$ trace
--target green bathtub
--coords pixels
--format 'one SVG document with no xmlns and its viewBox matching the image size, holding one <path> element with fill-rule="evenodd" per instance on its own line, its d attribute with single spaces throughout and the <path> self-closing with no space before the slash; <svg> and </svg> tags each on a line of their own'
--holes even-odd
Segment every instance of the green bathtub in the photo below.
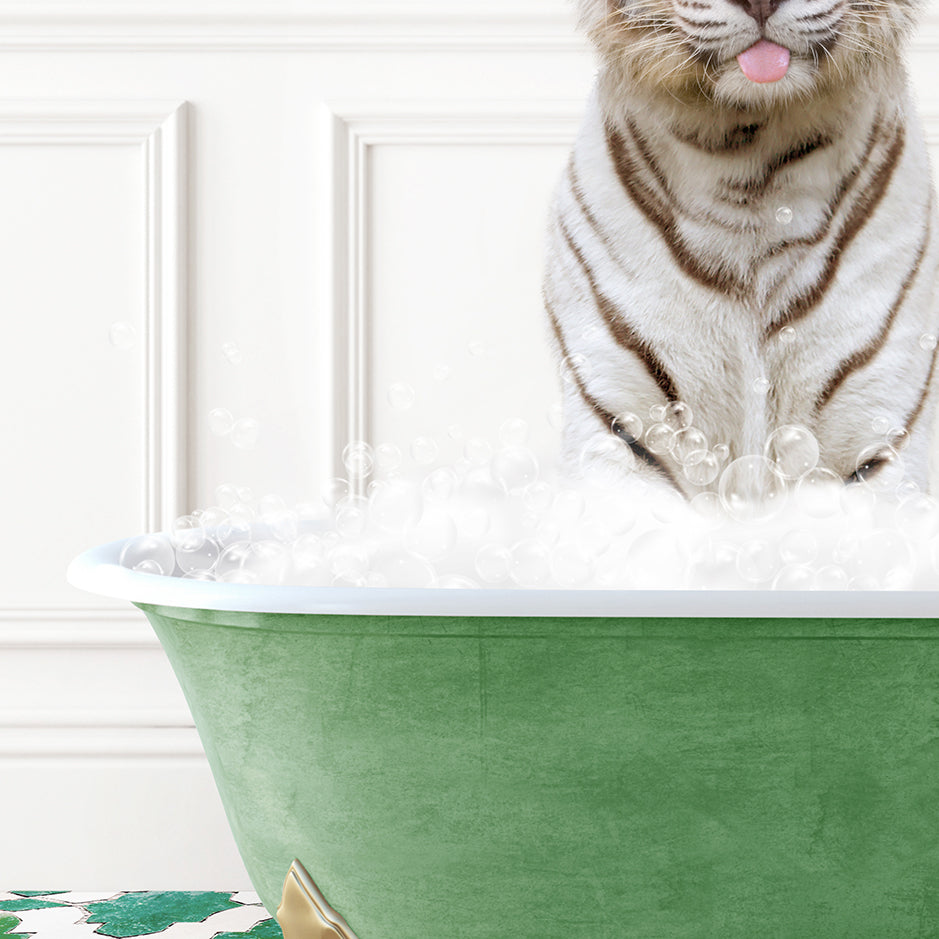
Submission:
<svg viewBox="0 0 939 939">
<path fill-rule="evenodd" d="M 298 858 L 356 939 L 682 939 L 686 937 L 906 939 L 939 936 L 939 624 L 936 594 L 821 594 L 343 590 L 229 586 L 170 580 L 120 569 L 114 544 L 84 555 L 72 568 L 77 585 L 137 602 L 153 624 L 187 696 L 244 862 L 266 906 L 275 911 L 290 864 Z"/>
</svg>

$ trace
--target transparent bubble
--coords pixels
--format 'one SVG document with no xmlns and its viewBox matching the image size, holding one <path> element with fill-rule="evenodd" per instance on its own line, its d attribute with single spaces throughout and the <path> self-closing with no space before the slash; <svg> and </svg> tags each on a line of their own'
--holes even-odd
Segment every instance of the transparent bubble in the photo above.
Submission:
<svg viewBox="0 0 939 939">
<path fill-rule="evenodd" d="M 442 382 L 450 378 L 452 374 L 452 370 L 450 366 L 445 364 L 438 364 L 433 371 L 433 377 L 435 381 Z"/>
<path fill-rule="evenodd" d="M 448 426 L 447 431 L 447 435 L 450 440 L 460 440 L 463 436 L 463 430 L 461 426 L 457 424 Z"/>
<path fill-rule="evenodd" d="M 675 432 L 672 451 L 676 459 L 683 463 L 699 463 L 708 452 L 708 440 L 704 433 L 691 425 Z"/>
<path fill-rule="evenodd" d="M 463 575 L 453 574 L 450 574 L 439 577 L 436 586 L 442 589 L 479 589 L 480 585 L 475 581 L 470 578 Z"/>
<path fill-rule="evenodd" d="M 925 351 L 932 351 L 936 349 L 939 344 L 939 338 L 932 334 L 922 334 L 919 340 L 920 347 Z"/>
<path fill-rule="evenodd" d="M 283 509 L 264 513 L 262 519 L 268 530 L 268 534 L 278 541 L 285 543 L 291 543 L 298 537 L 300 520 L 297 512 L 289 509 Z"/>
<path fill-rule="evenodd" d="M 385 443 L 377 445 L 374 449 L 374 459 L 376 468 L 381 472 L 387 474 L 394 473 L 401 467 L 403 460 L 403 456 L 400 449 L 396 445 Z"/>
<path fill-rule="evenodd" d="M 733 519 L 743 522 L 760 522 L 772 518 L 782 509 L 786 495 L 785 483 L 774 471 L 773 466 L 765 457 L 752 455 L 740 458 L 729 465 L 722 473 L 719 485 L 719 496 L 726 511 Z"/>
<path fill-rule="evenodd" d="M 580 381 L 584 381 L 590 376 L 591 370 L 588 359 L 582 353 L 575 353 L 562 360 L 560 368 L 560 372 L 562 380 L 565 384 L 571 385 L 575 385 Z"/>
<path fill-rule="evenodd" d="M 630 412 L 626 412 L 614 420 L 611 429 L 616 435 L 625 439 L 630 442 L 636 442 L 641 439 L 644 427 L 642 419 L 637 415 Z"/>
<path fill-rule="evenodd" d="M 370 517 L 379 528 L 387 532 L 403 532 L 407 527 L 416 523 L 422 514 L 423 506 L 422 492 L 419 487 L 409 480 L 395 478 L 378 482 L 369 498 Z"/>
<path fill-rule="evenodd" d="M 233 365 L 239 365 L 243 363 L 244 359 L 244 354 L 235 341 L 229 341 L 223 343 L 221 348 L 224 356 L 229 363 Z"/>
<path fill-rule="evenodd" d="M 215 575 L 219 581 L 230 583 L 251 583 L 278 584 L 284 581 L 290 560 L 290 556 L 285 546 L 275 542 L 262 541 L 253 543 L 245 542 L 237 542 L 226 547 L 221 553 L 216 564 Z"/>
<path fill-rule="evenodd" d="M 716 492 L 702 492 L 694 496 L 690 502 L 690 506 L 695 513 L 706 521 L 715 522 L 722 520 L 724 513 L 719 497 Z"/>
<path fill-rule="evenodd" d="M 212 572 L 207 570 L 193 570 L 195 571 L 186 572 L 181 575 L 181 579 L 192 580 L 204 582 L 215 582 L 216 578 Z"/>
<path fill-rule="evenodd" d="M 713 448 L 712 452 L 721 465 L 725 463 L 730 459 L 730 449 L 728 445 L 724 444 L 719 444 Z"/>
<path fill-rule="evenodd" d="M 499 439 L 503 446 L 508 447 L 521 447 L 526 445 L 529 437 L 529 425 L 524 419 L 518 418 L 505 421 L 501 426 L 499 433 Z"/>
<path fill-rule="evenodd" d="M 780 340 L 786 344 L 790 344 L 794 342 L 797 336 L 796 329 L 791 326 L 786 326 L 779 332 Z"/>
<path fill-rule="evenodd" d="M 431 437 L 425 436 L 421 436 L 414 439 L 410 446 L 410 452 L 413 460 L 420 465 L 428 465 L 433 464 L 438 457 L 439 453 L 439 447 L 436 441 Z"/>
<path fill-rule="evenodd" d="M 669 453 L 674 445 L 675 433 L 667 424 L 661 422 L 652 425 L 646 430 L 645 437 L 645 445 L 647 450 L 652 453 L 658 455 L 663 455 Z"/>
<path fill-rule="evenodd" d="M 342 453 L 342 462 L 351 480 L 358 479 L 363 479 L 369 476 L 374 468 L 375 458 L 373 448 L 366 441 L 353 441 L 346 445 Z"/>
<path fill-rule="evenodd" d="M 471 355 L 475 357 L 481 357 L 486 355 L 488 351 L 487 344 L 481 340 L 475 340 L 470 342 L 468 348 Z"/>
<path fill-rule="evenodd" d="M 425 498 L 431 501 L 445 502 L 453 498 L 459 487 L 459 480 L 455 471 L 448 467 L 441 467 L 434 470 L 426 476 L 422 483 L 422 490 Z"/>
<path fill-rule="evenodd" d="M 549 407 L 545 415 L 548 425 L 555 430 L 561 429 L 563 425 L 563 405 L 560 403 L 555 403 Z"/>
<path fill-rule="evenodd" d="M 921 494 L 920 488 L 916 482 L 905 478 L 896 488 L 895 492 L 898 500 L 903 501 L 914 496 Z"/>
<path fill-rule="evenodd" d="M 198 549 L 206 539 L 206 532 L 200 519 L 191 514 L 177 518 L 174 522 L 170 534 L 171 541 L 175 549 L 182 549 L 192 551 Z"/>
<path fill-rule="evenodd" d="M 110 326 L 109 333 L 109 341 L 112 346 L 120 351 L 127 351 L 134 347 L 136 343 L 136 330 L 130 323 L 124 322 L 115 322 Z"/>
<path fill-rule="evenodd" d="M 533 482 L 522 495 L 522 501 L 527 509 L 537 515 L 542 515 L 547 512 L 554 500 L 554 488 L 550 483 L 542 482 Z"/>
<path fill-rule="evenodd" d="M 250 541 L 252 536 L 253 517 L 249 514 L 250 510 L 245 511 L 245 507 L 239 504 L 233 507 L 228 517 L 215 529 L 214 538 L 222 548 L 235 543 Z"/>
<path fill-rule="evenodd" d="M 175 551 L 170 538 L 162 534 L 145 534 L 129 540 L 122 549 L 119 560 L 121 566 L 134 570 L 141 570 L 140 565 L 145 564 L 144 572 L 171 576 L 175 567 Z"/>
<path fill-rule="evenodd" d="M 488 534 L 492 526 L 492 519 L 490 511 L 486 506 L 463 503 L 456 503 L 453 511 L 459 537 L 468 542 L 477 542 Z"/>
<path fill-rule="evenodd" d="M 604 434 L 592 437 L 581 453 L 579 459 L 579 470 L 582 478 L 587 485 L 604 489 L 614 489 L 621 485 L 624 476 L 632 472 L 633 468 L 623 458 L 628 452 L 619 438 Z"/>
<path fill-rule="evenodd" d="M 511 550 L 511 561 L 509 571 L 511 579 L 521 587 L 536 587 L 545 585 L 550 580 L 550 562 L 551 552 L 547 545 L 538 540 L 529 539 L 516 543 Z"/>
<path fill-rule="evenodd" d="M 779 556 L 775 545 L 767 541 L 759 539 L 754 539 L 743 544 L 738 551 L 736 564 L 738 573 L 743 580 L 753 585 L 767 584 L 774 579 L 781 566 Z"/>
<path fill-rule="evenodd" d="M 762 376 L 753 381 L 752 388 L 755 393 L 762 396 L 768 394 L 771 388 L 771 383 L 769 379 L 764 376 Z"/>
<path fill-rule="evenodd" d="M 230 438 L 233 445 L 239 449 L 246 450 L 251 450 L 255 448 L 257 444 L 260 431 L 260 424 L 255 418 L 244 418 L 235 422 L 231 430 Z"/>
<path fill-rule="evenodd" d="M 418 523 L 408 528 L 405 537 L 405 546 L 414 554 L 428 561 L 438 561 L 444 558 L 455 546 L 457 539 L 457 528 L 451 516 L 445 509 L 437 507 L 428 507 Z"/>
<path fill-rule="evenodd" d="M 343 536 L 348 538 L 361 536 L 367 530 L 369 517 L 368 504 L 367 500 L 360 496 L 349 496 L 337 503 L 335 510 L 335 529 Z"/>
<path fill-rule="evenodd" d="M 779 548 L 780 557 L 787 565 L 806 566 L 812 564 L 819 555 L 819 546 L 818 541 L 814 533 L 805 529 L 794 529 L 787 532 L 780 541 Z"/>
<path fill-rule="evenodd" d="M 902 460 L 897 450 L 890 446 L 882 443 L 867 447 L 860 452 L 856 465 L 855 475 L 858 480 L 877 491 L 885 491 L 895 484 L 896 475 L 902 471 Z"/>
<path fill-rule="evenodd" d="M 861 522 L 868 520 L 871 516 L 877 504 L 877 494 L 868 487 L 855 485 L 845 485 L 842 490 L 840 499 L 842 509 L 849 518 Z"/>
<path fill-rule="evenodd" d="M 227 511 L 232 506 L 240 501 L 238 494 L 237 487 L 231 484 L 220 484 L 215 491 L 215 497 L 216 501 L 221 508 Z"/>
<path fill-rule="evenodd" d="M 891 425 L 890 420 L 886 417 L 881 416 L 873 419 L 871 423 L 872 428 L 876 434 L 886 435 Z"/>
<path fill-rule="evenodd" d="M 799 481 L 796 487 L 796 502 L 803 512 L 814 518 L 824 518 L 833 516 L 838 512 L 841 501 L 841 495 L 844 484 L 842 479 L 832 471 L 821 467 L 816 467 L 804 475 Z"/>
<path fill-rule="evenodd" d="M 705 589 L 737 589 L 744 585 L 737 571 L 738 548 L 733 544 L 719 539 L 708 539 L 693 552 L 690 560 L 687 578 L 689 585 Z"/>
<path fill-rule="evenodd" d="M 900 427 L 891 427 L 886 434 L 888 441 L 895 449 L 900 450 L 909 442 L 909 432 L 906 428 Z"/>
<path fill-rule="evenodd" d="M 217 542 L 210 538 L 204 538 L 196 547 L 176 546 L 176 564 L 184 575 L 212 571 L 219 556 L 220 548 Z"/>
<path fill-rule="evenodd" d="M 234 418 L 232 414 L 229 410 L 222 408 L 216 408 L 209 412 L 208 419 L 209 428 L 212 434 L 216 436 L 223 437 L 231 433 L 234 426 Z"/>
<path fill-rule="evenodd" d="M 387 399 L 390 405 L 394 410 L 403 411 L 410 409 L 414 405 L 416 398 L 416 394 L 412 386 L 403 382 L 396 382 L 389 386 L 387 393 Z"/>
<path fill-rule="evenodd" d="M 791 207 L 785 206 L 781 206 L 776 209 L 775 216 L 778 223 L 782 225 L 790 225 L 794 218 L 794 213 Z"/>
<path fill-rule="evenodd" d="M 194 518 L 197 518 L 200 523 L 207 532 L 214 529 L 228 518 L 228 513 L 220 507 L 215 506 L 202 510 L 197 510 L 192 513 Z"/>
<path fill-rule="evenodd" d="M 246 506 L 250 506 L 254 501 L 254 494 L 250 487 L 240 486 L 236 488 L 238 497 L 240 503 Z"/>
<path fill-rule="evenodd" d="M 815 582 L 815 573 L 812 568 L 804 565 L 791 564 L 782 568 L 774 580 L 772 586 L 773 590 L 794 590 L 805 591 L 813 589 Z"/>
<path fill-rule="evenodd" d="M 592 572 L 592 565 L 577 546 L 569 544 L 560 544 L 552 550 L 550 557 L 550 574 L 554 583 L 561 587 L 582 587 L 590 580 Z"/>
<path fill-rule="evenodd" d="M 691 407 L 686 403 L 679 401 L 673 401 L 665 406 L 665 410 L 661 421 L 666 424 L 674 431 L 678 432 L 686 428 L 690 428 L 693 422 L 693 413 Z"/>
<path fill-rule="evenodd" d="M 848 589 L 849 583 L 849 578 L 847 573 L 842 567 L 835 565 L 826 565 L 818 570 L 815 575 L 813 586 L 814 590 L 825 591 L 839 591 Z"/>
<path fill-rule="evenodd" d="M 666 405 L 652 405 L 649 410 L 649 418 L 654 423 L 663 423 L 666 415 L 667 407 Z"/>
<path fill-rule="evenodd" d="M 333 478 L 324 483 L 320 490 L 322 499 L 327 508 L 332 509 L 339 503 L 350 495 L 351 489 L 350 482 L 343 478 Z"/>
<path fill-rule="evenodd" d="M 488 464 L 492 457 L 492 447 L 490 443 L 484 439 L 479 437 L 472 437 L 466 441 L 464 448 L 464 455 L 473 465 L 482 466 Z"/>
<path fill-rule="evenodd" d="M 939 503 L 928 495 L 917 493 L 905 499 L 896 507 L 894 514 L 896 527 L 909 537 L 921 542 L 931 539 L 939 533 Z"/>
<path fill-rule="evenodd" d="M 811 431 L 802 425 L 789 424 L 778 428 L 768 438 L 764 448 L 764 455 L 772 464 L 776 472 L 785 479 L 790 480 L 798 479 L 817 466 L 820 454 L 819 444 Z"/>
<path fill-rule="evenodd" d="M 647 531 L 637 536 L 628 547 L 626 553 L 626 566 L 623 573 L 625 580 L 624 586 L 632 586 L 645 589 L 684 587 L 687 579 L 687 560 L 682 533 L 670 528 Z"/>
<path fill-rule="evenodd" d="M 860 579 L 865 583 L 874 584 L 891 589 L 906 587 L 912 574 L 914 559 L 909 542 L 901 533 L 887 529 L 875 529 L 864 533 L 851 540 L 842 553 L 842 563 L 852 581 Z"/>
<path fill-rule="evenodd" d="M 701 486 L 709 485 L 717 479 L 721 471 L 721 462 L 714 452 L 698 451 L 689 456 L 683 463 L 683 472 L 687 480 L 694 485 Z"/>
<path fill-rule="evenodd" d="M 515 492 L 524 488 L 534 482 L 537 478 L 539 469 L 537 460 L 534 455 L 526 446 L 508 446 L 499 450 L 494 456 L 491 467 L 493 479 L 503 487 L 509 493 Z"/>
<path fill-rule="evenodd" d="M 369 558 L 368 553 L 362 546 L 353 544 L 340 544 L 330 551 L 328 559 L 332 574 L 350 581 L 363 579 L 369 570 Z"/>
</svg>

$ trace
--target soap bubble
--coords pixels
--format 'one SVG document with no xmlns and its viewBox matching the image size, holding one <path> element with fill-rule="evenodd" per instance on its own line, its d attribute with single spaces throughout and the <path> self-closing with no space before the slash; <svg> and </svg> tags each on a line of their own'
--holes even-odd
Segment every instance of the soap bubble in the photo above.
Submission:
<svg viewBox="0 0 939 939">
<path fill-rule="evenodd" d="M 720 461 L 715 453 L 704 451 L 696 451 L 688 456 L 683 464 L 683 472 L 688 481 L 697 486 L 709 485 L 715 481 L 720 474 Z"/>
<path fill-rule="evenodd" d="M 481 340 L 474 340 L 469 343 L 468 348 L 471 355 L 475 357 L 481 357 L 486 355 L 488 351 L 486 343 Z"/>
<path fill-rule="evenodd" d="M 497 452 L 492 461 L 492 473 L 494 480 L 502 486 L 509 493 L 521 490 L 535 481 L 538 475 L 538 462 L 534 455 L 528 448 L 521 446 L 506 446 Z"/>
<path fill-rule="evenodd" d="M 779 549 L 780 557 L 787 565 L 806 566 L 810 565 L 817 559 L 819 552 L 818 541 L 814 533 L 805 529 L 794 529 L 787 532 L 781 539 Z"/>
<path fill-rule="evenodd" d="M 470 462 L 478 466 L 487 465 L 492 457 L 492 446 L 485 439 L 478 437 L 473 437 L 466 441 L 464 448 L 464 455 Z"/>
<path fill-rule="evenodd" d="M 216 436 L 223 437 L 231 433 L 234 426 L 234 419 L 232 413 L 228 410 L 224 408 L 216 408 L 209 412 L 208 419 L 209 428 L 212 434 Z"/>
<path fill-rule="evenodd" d="M 925 351 L 932 351 L 936 349 L 939 344 L 939 337 L 928 333 L 921 336 L 919 342 L 920 347 Z"/>
<path fill-rule="evenodd" d="M 231 484 L 222 484 L 215 489 L 215 497 L 218 504 L 222 509 L 227 510 L 240 501 L 238 493 L 237 487 Z"/>
<path fill-rule="evenodd" d="M 136 330 L 130 323 L 124 322 L 115 322 L 110 326 L 109 333 L 109 341 L 112 346 L 120 351 L 128 351 L 136 344 Z"/>
<path fill-rule="evenodd" d="M 720 464 L 726 463 L 730 457 L 730 449 L 728 445 L 724 444 L 719 444 L 713 448 L 712 452 Z"/>
<path fill-rule="evenodd" d="M 575 523 L 583 516 L 586 506 L 586 502 L 583 493 L 576 489 L 566 488 L 556 492 L 552 505 L 553 517 L 562 525 L 569 525 Z"/>
<path fill-rule="evenodd" d="M 907 498 L 900 503 L 894 511 L 896 527 L 910 537 L 920 541 L 928 540 L 939 534 L 939 503 L 928 495 L 917 493 Z"/>
<path fill-rule="evenodd" d="M 559 402 L 551 405 L 546 412 L 545 417 L 548 424 L 551 428 L 557 430 L 563 428 L 563 405 Z"/>
<path fill-rule="evenodd" d="M 393 588 L 420 588 L 433 586 L 436 578 L 434 570 L 428 563 L 407 552 L 388 550 L 376 555 L 372 562 L 372 572 L 380 576 L 384 585 Z"/>
<path fill-rule="evenodd" d="M 411 455 L 415 462 L 420 465 L 430 465 L 436 460 L 439 454 L 439 446 L 432 437 L 422 436 L 414 439 L 411 444 L 410 449 Z"/>
<path fill-rule="evenodd" d="M 723 509 L 718 494 L 714 492 L 705 492 L 699 493 L 692 498 L 690 502 L 690 506 L 701 518 L 711 522 L 723 519 Z"/>
<path fill-rule="evenodd" d="M 778 428 L 769 437 L 764 448 L 764 455 L 772 464 L 776 472 L 783 478 L 789 480 L 797 479 L 817 466 L 820 454 L 819 444 L 810 430 L 804 426 L 790 424 Z"/>
<path fill-rule="evenodd" d="M 512 561 L 512 556 L 510 551 L 502 545 L 496 544 L 488 544 L 481 547 L 478 551 L 475 558 L 475 570 L 484 583 L 493 584 L 500 583 L 508 579 Z"/>
<path fill-rule="evenodd" d="M 796 488 L 796 500 L 799 507 L 808 515 L 815 518 L 823 518 L 835 515 L 839 510 L 841 492 L 844 486 L 843 480 L 832 471 L 822 467 L 816 467 L 801 477 Z"/>
<path fill-rule="evenodd" d="M 442 589 L 479 589 L 480 585 L 475 581 L 470 578 L 463 575 L 453 574 L 447 574 L 438 578 L 436 586 Z"/>
<path fill-rule="evenodd" d="M 562 380 L 565 384 L 574 385 L 589 378 L 591 371 L 590 363 L 586 356 L 580 353 L 574 353 L 562 360 L 560 371 Z"/>
<path fill-rule="evenodd" d="M 771 388 L 771 383 L 769 379 L 764 376 L 755 379 L 752 386 L 754 392 L 759 395 L 767 395 Z"/>
<path fill-rule="evenodd" d="M 764 456 L 750 455 L 738 459 L 729 465 L 720 476 L 719 495 L 724 508 L 733 519 L 742 522 L 763 522 L 775 516 L 782 508 L 786 494 L 785 484 L 775 472 L 771 463 Z"/>
<path fill-rule="evenodd" d="M 381 530 L 388 532 L 402 532 L 420 518 L 423 508 L 421 491 L 412 481 L 396 478 L 378 482 L 369 497 L 370 517 Z"/>
<path fill-rule="evenodd" d="M 222 344 L 222 352 L 227 361 L 233 365 L 240 365 L 244 360 L 244 354 L 237 344 L 233 341 L 228 340 Z"/>
<path fill-rule="evenodd" d="M 368 526 L 368 502 L 363 496 L 349 496 L 337 503 L 335 511 L 335 527 L 338 532 L 345 537 L 356 537 L 364 534 Z"/>
<path fill-rule="evenodd" d="M 665 410 L 661 420 L 674 431 L 678 432 L 692 426 L 693 420 L 693 413 L 691 407 L 686 403 L 679 401 L 673 401 L 665 406 Z"/>
<path fill-rule="evenodd" d="M 857 479 L 879 492 L 891 487 L 891 479 L 895 477 L 896 473 L 902 471 L 902 460 L 897 450 L 886 444 L 876 444 L 865 448 L 859 455 L 856 465 L 855 475 Z"/>
<path fill-rule="evenodd" d="M 529 437 L 529 428 L 527 422 L 519 418 L 506 420 L 500 427 L 499 438 L 503 446 L 508 447 L 522 447 L 526 445 Z"/>
<path fill-rule="evenodd" d="M 688 426 L 675 432 L 672 451 L 676 459 L 683 464 L 688 463 L 699 463 L 708 452 L 708 441 L 704 433 L 692 426 Z"/>
<path fill-rule="evenodd" d="M 553 503 L 554 495 L 554 488 L 550 483 L 543 481 L 536 481 L 526 488 L 523 494 L 523 502 L 527 509 L 538 514 L 544 514 Z"/>
<path fill-rule="evenodd" d="M 382 473 L 389 474 L 396 472 L 401 467 L 403 460 L 403 456 L 400 449 L 396 445 L 384 443 L 377 445 L 374 449 L 374 459 L 376 468 Z"/>
<path fill-rule="evenodd" d="M 786 344 L 790 344 L 794 342 L 797 336 L 796 329 L 791 326 L 787 326 L 780 330 L 779 336 L 781 341 Z"/>
<path fill-rule="evenodd" d="M 645 439 L 645 445 L 647 450 L 653 454 L 658 455 L 663 455 L 669 453 L 674 445 L 675 437 L 675 432 L 666 424 L 661 422 L 652 425 L 646 430 Z"/>
<path fill-rule="evenodd" d="M 452 371 L 451 366 L 444 364 L 438 364 L 433 371 L 433 376 L 436 381 L 443 382 L 450 378 Z"/>
<path fill-rule="evenodd" d="M 425 498 L 431 501 L 446 502 L 454 496 L 459 486 L 459 479 L 456 473 L 450 467 L 439 467 L 426 476 L 422 483 L 422 490 Z"/>
<path fill-rule="evenodd" d="M 192 515 L 178 517 L 173 524 L 170 535 L 172 543 L 175 549 L 183 549 L 189 551 L 196 551 L 206 539 L 206 532 L 201 520 Z"/>
<path fill-rule="evenodd" d="M 175 565 L 175 551 L 170 538 L 162 534 L 146 534 L 131 539 L 123 546 L 118 563 L 123 567 L 148 573 L 172 575 Z"/>
<path fill-rule="evenodd" d="M 321 488 L 321 495 L 323 502 L 327 508 L 333 509 L 336 505 L 349 496 L 351 489 L 350 482 L 343 478 L 333 478 L 328 480 Z"/>
<path fill-rule="evenodd" d="M 794 218 L 794 213 L 791 207 L 785 206 L 781 206 L 776 209 L 775 216 L 778 223 L 782 225 L 790 225 Z"/>
<path fill-rule="evenodd" d="M 329 565 L 333 575 L 350 581 L 354 581 L 364 578 L 369 568 L 369 555 L 362 546 L 353 544 L 340 544 L 331 550 L 329 554 Z"/>
<path fill-rule="evenodd" d="M 629 442 L 636 442 L 641 439 L 644 427 L 642 419 L 637 415 L 631 412 L 627 412 L 614 419 L 611 428 L 613 433 Z"/>
<path fill-rule="evenodd" d="M 550 575 L 550 550 L 545 544 L 538 540 L 530 539 L 516 543 L 511 550 L 511 561 L 509 571 L 511 579 L 521 587 L 536 587 L 544 585 L 548 582 Z"/>
<path fill-rule="evenodd" d="M 389 386 L 387 394 L 387 398 L 390 405 L 394 410 L 403 411 L 410 409 L 414 405 L 416 398 L 416 394 L 412 386 L 403 382 L 396 382 Z"/>
<path fill-rule="evenodd" d="M 374 467 L 374 453 L 372 448 L 366 441 L 353 441 L 346 445 L 342 453 L 342 462 L 349 475 L 349 479 L 364 479 L 370 475 Z"/>
<path fill-rule="evenodd" d="M 847 590 L 849 583 L 849 578 L 847 572 L 841 567 L 837 565 L 827 565 L 816 571 L 813 589 L 821 591 L 836 591 Z"/>
<path fill-rule="evenodd" d="M 885 436 L 891 425 L 891 423 L 888 417 L 880 416 L 872 419 L 871 426 L 875 433 Z"/>
<path fill-rule="evenodd" d="M 176 546 L 176 563 L 181 571 L 186 575 L 211 572 L 214 568 L 220 553 L 219 543 L 210 538 L 204 538 L 197 547 L 190 548 L 183 546 Z"/>
<path fill-rule="evenodd" d="M 235 422 L 230 433 L 230 438 L 234 446 L 243 450 L 251 450 L 256 447 L 260 431 L 260 423 L 255 419 L 250 417 L 241 419 Z"/>
<path fill-rule="evenodd" d="M 772 590 L 789 590 L 804 591 L 813 589 L 815 584 L 815 573 L 811 567 L 804 565 L 790 564 L 783 568 L 773 581 Z"/>
<path fill-rule="evenodd" d="M 773 580 L 781 567 L 776 545 L 761 539 L 755 539 L 745 543 L 739 550 L 736 564 L 738 572 L 742 579 L 752 584 L 760 584 L 767 583 Z"/>
</svg>

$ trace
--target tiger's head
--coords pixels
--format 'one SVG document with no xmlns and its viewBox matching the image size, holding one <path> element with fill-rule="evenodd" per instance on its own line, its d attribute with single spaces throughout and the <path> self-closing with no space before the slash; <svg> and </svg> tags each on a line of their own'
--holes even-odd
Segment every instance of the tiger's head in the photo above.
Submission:
<svg viewBox="0 0 939 939">
<path fill-rule="evenodd" d="M 850 89 L 899 62 L 901 46 L 917 22 L 922 0 L 580 0 L 582 22 L 601 52 L 607 67 L 632 86 L 661 91 L 684 102 L 707 101 L 738 108 L 771 107 L 841 89 Z"/>
</svg>

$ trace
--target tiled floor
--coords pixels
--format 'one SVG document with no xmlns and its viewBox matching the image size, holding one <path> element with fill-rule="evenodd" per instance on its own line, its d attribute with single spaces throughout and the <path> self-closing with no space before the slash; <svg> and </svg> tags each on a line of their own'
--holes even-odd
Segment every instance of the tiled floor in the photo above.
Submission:
<svg viewBox="0 0 939 939">
<path fill-rule="evenodd" d="M 75 939 L 95 936 L 118 937 L 160 937 L 164 939 L 283 939 L 281 930 L 253 893 L 197 892 L 43 891 L 0 892 L 0 939 Z"/>
</svg>

